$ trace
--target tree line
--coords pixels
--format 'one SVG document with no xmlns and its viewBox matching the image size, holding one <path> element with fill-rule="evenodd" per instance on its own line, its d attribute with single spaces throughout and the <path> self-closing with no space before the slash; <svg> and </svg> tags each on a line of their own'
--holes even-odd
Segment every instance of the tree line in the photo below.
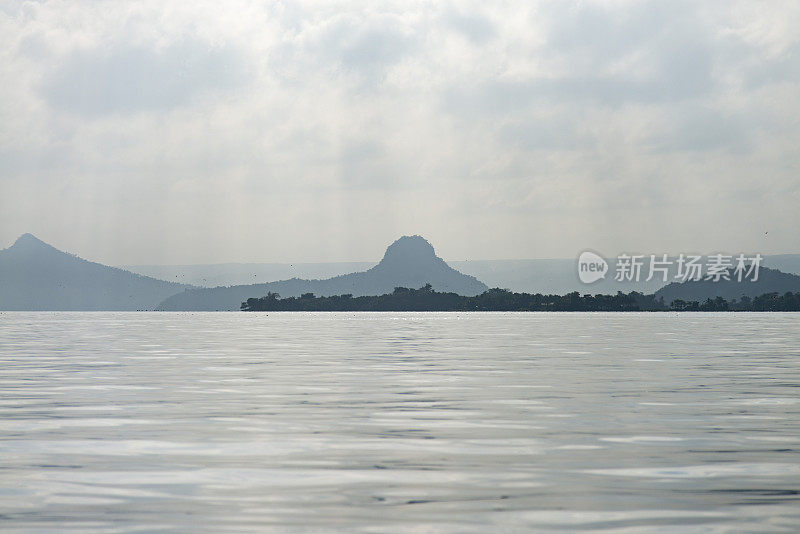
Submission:
<svg viewBox="0 0 800 534">
<path fill-rule="evenodd" d="M 565 295 L 549 295 L 522 293 L 496 288 L 472 297 L 459 295 L 455 293 L 435 291 L 429 283 L 418 289 L 399 287 L 384 295 L 354 297 L 350 294 L 322 297 L 307 292 L 298 297 L 280 298 L 279 294 L 270 292 L 264 297 L 248 299 L 240 305 L 242 311 L 800 311 L 800 293 L 770 293 L 753 298 L 745 297 L 729 301 L 721 297 L 706 300 L 702 302 L 677 300 L 665 305 L 663 299 L 633 291 L 629 293 L 619 292 L 615 295 L 569 293 Z"/>
</svg>

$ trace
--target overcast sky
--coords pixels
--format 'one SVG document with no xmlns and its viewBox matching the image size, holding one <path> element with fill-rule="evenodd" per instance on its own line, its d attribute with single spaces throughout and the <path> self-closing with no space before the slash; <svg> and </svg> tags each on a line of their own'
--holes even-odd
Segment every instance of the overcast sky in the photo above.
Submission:
<svg viewBox="0 0 800 534">
<path fill-rule="evenodd" d="M 419 233 L 429 239 L 442 257 L 450 260 L 572 257 L 588 247 L 610 256 L 622 252 L 659 253 L 720 252 L 800 253 L 800 3 L 715 1 L 605 2 L 321 2 L 209 1 L 103 2 L 0 1 L 0 249 L 27 231 L 62 249 L 108 264 L 376 260 L 398 235 Z"/>
</svg>

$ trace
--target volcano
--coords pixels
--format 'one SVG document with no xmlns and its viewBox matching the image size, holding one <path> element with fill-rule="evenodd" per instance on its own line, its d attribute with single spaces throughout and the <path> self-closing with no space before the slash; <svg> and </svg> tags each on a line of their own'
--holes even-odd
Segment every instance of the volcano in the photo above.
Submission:
<svg viewBox="0 0 800 534">
<path fill-rule="evenodd" d="M 390 245 L 379 263 L 366 271 L 348 274 L 322 280 L 306 280 L 297 278 L 261 284 L 195 289 L 190 289 L 169 297 L 158 306 L 158 310 L 184 311 L 238 310 L 242 302 L 252 297 L 261 297 L 269 292 L 278 293 L 281 297 L 299 296 L 304 293 L 313 293 L 318 296 L 350 294 L 354 296 L 378 295 L 393 291 L 395 287 L 419 288 L 429 283 L 436 291 L 456 293 L 473 297 L 489 288 L 474 277 L 461 273 L 447 265 L 445 261 L 437 256 L 432 245 L 419 235 L 401 237 Z"/>
</svg>

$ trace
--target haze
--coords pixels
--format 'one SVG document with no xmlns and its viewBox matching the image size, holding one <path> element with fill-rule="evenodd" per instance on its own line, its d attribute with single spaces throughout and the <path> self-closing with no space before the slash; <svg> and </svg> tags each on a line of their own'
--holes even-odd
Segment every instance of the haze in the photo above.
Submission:
<svg viewBox="0 0 800 534">
<path fill-rule="evenodd" d="M 609 256 L 621 253 L 800 253 L 800 129 L 800 35 L 798 2 L 559 2 L 380 2 L 158 2 L 7 2 L 0 5 L 0 210 L 0 249 L 27 231 L 58 247 L 107 264 L 254 262 L 376 261 L 389 242 L 406 233 L 426 236 L 445 260 L 570 257 L 589 247 Z"/>
</svg>

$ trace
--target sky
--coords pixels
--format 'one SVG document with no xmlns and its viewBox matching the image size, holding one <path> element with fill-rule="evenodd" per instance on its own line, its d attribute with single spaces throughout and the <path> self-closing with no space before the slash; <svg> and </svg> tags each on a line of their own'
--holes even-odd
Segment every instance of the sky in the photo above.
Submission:
<svg viewBox="0 0 800 534">
<path fill-rule="evenodd" d="M 358 2 L 182 1 L 0 1 L 0 249 L 27 231 L 59 248 L 108 265 L 240 262 L 372 261 L 380 259 L 387 245 L 402 234 L 426 236 L 444 259 L 572 258 L 588 248 L 609 256 L 621 253 L 800 253 L 800 6 L 799 2 L 680 1 Z"/>
</svg>

